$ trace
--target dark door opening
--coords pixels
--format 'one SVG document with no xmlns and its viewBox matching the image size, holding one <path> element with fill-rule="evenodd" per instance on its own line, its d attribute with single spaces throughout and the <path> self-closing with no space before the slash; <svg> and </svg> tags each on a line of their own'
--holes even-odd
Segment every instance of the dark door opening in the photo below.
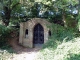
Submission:
<svg viewBox="0 0 80 60">
<path fill-rule="evenodd" d="M 34 27 L 33 34 L 33 44 L 43 44 L 44 42 L 44 30 L 42 26 L 40 25 L 42 24 L 38 24 Z"/>
</svg>

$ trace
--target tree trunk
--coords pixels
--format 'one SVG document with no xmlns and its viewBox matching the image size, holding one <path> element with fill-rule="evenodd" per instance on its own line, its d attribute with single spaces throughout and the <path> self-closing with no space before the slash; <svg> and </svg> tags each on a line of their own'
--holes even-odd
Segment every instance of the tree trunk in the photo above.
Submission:
<svg viewBox="0 0 80 60">
<path fill-rule="evenodd" d="M 80 0 L 79 0 L 78 11 L 78 28 L 80 32 Z"/>
<path fill-rule="evenodd" d="M 67 23 L 65 18 L 65 14 L 66 13 L 62 12 L 62 20 L 64 24 L 64 27 L 67 28 Z"/>
<path fill-rule="evenodd" d="M 9 7 L 4 6 L 4 9 L 5 13 L 4 11 L 5 14 L 2 21 L 3 21 L 4 25 L 7 26 L 9 25 L 10 19 L 11 15 L 10 17 L 11 13 L 11 9 L 7 8 Z"/>
</svg>

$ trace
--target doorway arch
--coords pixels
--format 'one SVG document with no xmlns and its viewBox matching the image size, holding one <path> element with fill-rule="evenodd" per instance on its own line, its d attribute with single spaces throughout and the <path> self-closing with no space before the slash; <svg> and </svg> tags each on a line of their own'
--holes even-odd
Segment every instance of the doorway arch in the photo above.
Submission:
<svg viewBox="0 0 80 60">
<path fill-rule="evenodd" d="M 38 23 L 37 26 L 36 24 L 33 30 L 33 44 L 43 44 L 44 42 L 44 30 L 41 24 Z"/>
</svg>

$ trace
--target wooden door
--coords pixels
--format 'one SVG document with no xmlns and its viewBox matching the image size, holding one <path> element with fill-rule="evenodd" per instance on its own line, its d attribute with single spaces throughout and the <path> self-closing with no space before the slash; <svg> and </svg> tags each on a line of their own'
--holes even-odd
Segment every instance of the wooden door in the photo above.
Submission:
<svg viewBox="0 0 80 60">
<path fill-rule="evenodd" d="M 43 44 L 44 42 L 44 31 L 43 27 L 39 24 L 38 24 L 34 27 L 33 36 L 33 43 L 36 44 Z"/>
</svg>

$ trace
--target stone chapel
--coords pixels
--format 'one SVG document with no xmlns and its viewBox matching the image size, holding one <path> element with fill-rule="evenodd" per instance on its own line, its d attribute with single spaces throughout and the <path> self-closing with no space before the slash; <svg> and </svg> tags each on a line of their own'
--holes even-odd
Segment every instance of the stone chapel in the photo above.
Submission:
<svg viewBox="0 0 80 60">
<path fill-rule="evenodd" d="M 19 43 L 25 47 L 30 47 L 31 48 L 35 47 L 35 44 L 43 44 L 47 42 L 48 40 L 48 38 L 51 33 L 49 27 L 48 27 L 50 24 L 47 20 L 39 18 L 34 18 L 30 20 L 29 21 L 20 23 L 20 32 L 19 39 Z"/>
</svg>

